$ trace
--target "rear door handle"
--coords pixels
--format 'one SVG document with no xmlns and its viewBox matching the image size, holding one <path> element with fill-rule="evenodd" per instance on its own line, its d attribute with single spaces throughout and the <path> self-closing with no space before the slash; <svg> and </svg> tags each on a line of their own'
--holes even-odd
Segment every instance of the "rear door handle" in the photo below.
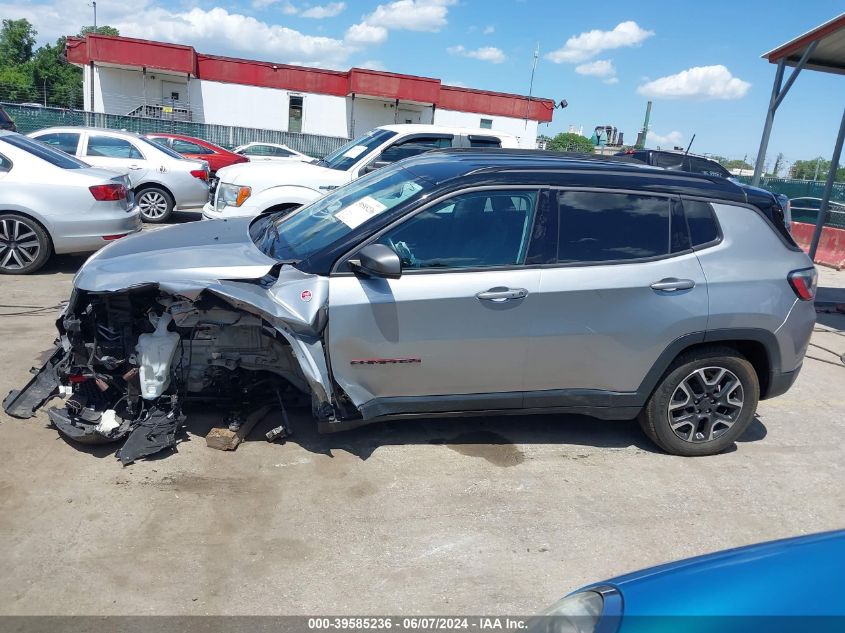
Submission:
<svg viewBox="0 0 845 633">
<path fill-rule="evenodd" d="M 690 289 L 695 286 L 695 282 L 689 279 L 665 278 L 661 280 L 653 283 L 649 286 L 654 290 L 665 291 L 673 291 Z"/>
<path fill-rule="evenodd" d="M 477 293 L 476 296 L 479 300 L 500 303 L 512 300 L 525 298 L 528 294 L 527 290 L 523 288 L 494 287 L 488 290 Z"/>
<path fill-rule="evenodd" d="M 131 170 L 139 170 L 143 169 L 143 167 L 139 165 L 130 165 L 129 168 Z"/>
</svg>

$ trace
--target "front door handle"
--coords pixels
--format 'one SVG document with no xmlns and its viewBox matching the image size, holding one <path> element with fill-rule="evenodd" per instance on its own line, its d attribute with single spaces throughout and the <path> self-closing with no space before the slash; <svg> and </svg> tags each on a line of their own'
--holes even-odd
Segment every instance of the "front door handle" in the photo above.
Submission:
<svg viewBox="0 0 845 633">
<path fill-rule="evenodd" d="M 689 279 L 665 278 L 661 280 L 653 283 L 649 286 L 655 290 L 672 292 L 672 291 L 692 289 L 695 285 L 695 281 Z"/>
<path fill-rule="evenodd" d="M 131 170 L 139 170 L 143 169 L 143 166 L 133 164 L 128 167 Z"/>
<path fill-rule="evenodd" d="M 476 296 L 479 300 L 500 303 L 512 300 L 525 298 L 528 294 L 527 290 L 523 288 L 494 287 L 488 290 L 477 293 Z"/>
</svg>

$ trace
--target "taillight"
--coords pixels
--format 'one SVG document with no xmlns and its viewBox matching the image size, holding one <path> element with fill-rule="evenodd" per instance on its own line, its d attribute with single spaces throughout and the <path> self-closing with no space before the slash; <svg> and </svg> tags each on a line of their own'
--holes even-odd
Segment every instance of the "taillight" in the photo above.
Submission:
<svg viewBox="0 0 845 633">
<path fill-rule="evenodd" d="M 127 188 L 122 184 L 118 184 L 114 184 L 94 185 L 89 187 L 89 190 L 93 196 L 97 201 L 117 201 L 126 199 L 127 195 Z"/>
<path fill-rule="evenodd" d="M 194 177 L 204 181 L 208 180 L 208 172 L 203 169 L 201 170 L 193 170 L 189 173 Z"/>
<path fill-rule="evenodd" d="M 805 301 L 810 301 L 814 299 L 816 293 L 817 283 L 817 272 L 815 268 L 810 268 L 790 272 L 788 276 L 788 280 L 793 290 L 800 300 Z"/>
</svg>

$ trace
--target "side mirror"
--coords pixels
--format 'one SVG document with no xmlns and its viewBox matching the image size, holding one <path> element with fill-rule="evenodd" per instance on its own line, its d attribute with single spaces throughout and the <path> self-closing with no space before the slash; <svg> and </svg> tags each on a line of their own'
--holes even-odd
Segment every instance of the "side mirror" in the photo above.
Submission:
<svg viewBox="0 0 845 633">
<path fill-rule="evenodd" d="M 363 173 L 369 173 L 377 170 L 390 164 L 390 162 L 381 160 L 375 160 L 364 167 Z"/>
<path fill-rule="evenodd" d="M 397 279 L 401 277 L 401 261 L 399 255 L 391 248 L 382 244 L 370 244 L 359 251 L 358 258 L 349 260 L 349 264 L 355 274 L 361 274 L 370 277 Z"/>
</svg>

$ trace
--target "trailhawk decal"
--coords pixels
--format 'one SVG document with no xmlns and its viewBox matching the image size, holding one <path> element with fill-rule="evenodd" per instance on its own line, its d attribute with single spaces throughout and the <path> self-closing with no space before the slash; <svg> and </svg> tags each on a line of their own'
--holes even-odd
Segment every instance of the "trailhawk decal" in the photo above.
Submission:
<svg viewBox="0 0 845 633">
<path fill-rule="evenodd" d="M 405 358 L 382 358 L 360 359 L 354 359 L 350 360 L 350 365 L 375 365 L 398 364 L 417 364 L 421 363 L 421 358 L 416 358 L 409 357 Z"/>
</svg>

